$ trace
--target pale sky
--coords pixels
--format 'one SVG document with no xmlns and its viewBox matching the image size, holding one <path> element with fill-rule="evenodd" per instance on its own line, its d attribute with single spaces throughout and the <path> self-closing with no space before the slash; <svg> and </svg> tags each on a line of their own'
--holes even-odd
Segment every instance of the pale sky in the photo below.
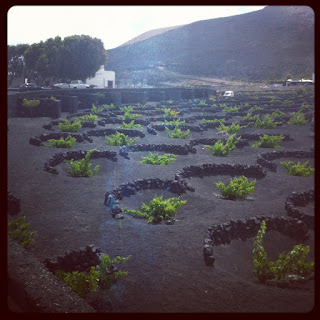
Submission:
<svg viewBox="0 0 320 320">
<path fill-rule="evenodd" d="M 21 6 L 17 5 L 12 7 L 7 13 L 7 41 L 9 45 L 15 45 L 24 43 L 31 44 L 35 43 L 59 36 L 63 39 L 67 36 L 84 34 L 101 39 L 104 44 L 105 49 L 112 49 L 147 31 L 159 28 L 191 23 L 196 21 L 236 15 L 262 9 L 264 6 L 157 6 L 30 6 Z"/>
</svg>

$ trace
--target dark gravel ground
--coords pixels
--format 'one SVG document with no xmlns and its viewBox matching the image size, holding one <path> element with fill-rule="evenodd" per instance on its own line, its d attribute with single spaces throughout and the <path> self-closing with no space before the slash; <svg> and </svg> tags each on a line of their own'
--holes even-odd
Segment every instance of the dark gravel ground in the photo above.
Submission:
<svg viewBox="0 0 320 320">
<path fill-rule="evenodd" d="M 8 189 L 21 200 L 21 215 L 26 215 L 30 225 L 30 230 L 37 231 L 34 242 L 28 250 L 38 261 L 90 244 L 95 244 L 112 257 L 132 255 L 131 259 L 122 267 L 129 272 L 127 277 L 119 280 L 105 296 L 112 301 L 112 311 L 125 313 L 132 312 L 224 312 L 310 312 L 314 305 L 314 290 L 313 281 L 309 281 L 297 289 L 270 286 L 260 283 L 255 279 L 251 253 L 253 239 L 232 241 L 230 245 L 216 247 L 214 253 L 216 260 L 215 267 L 206 267 L 202 252 L 204 236 L 208 227 L 234 219 L 265 215 L 286 216 L 285 199 L 292 191 L 301 192 L 314 188 L 314 175 L 307 177 L 294 177 L 288 175 L 279 162 L 297 159 L 277 159 L 278 172 L 267 171 L 267 177 L 257 180 L 255 191 L 247 201 L 227 201 L 216 195 L 220 193 L 213 183 L 219 181 L 228 182 L 231 176 L 192 177 L 189 182 L 196 188 L 195 192 L 188 191 L 181 197 L 188 202 L 179 209 L 176 222 L 172 225 L 161 224 L 153 225 L 144 220 L 125 215 L 123 220 L 114 220 L 103 202 L 106 191 L 110 191 L 121 183 L 140 178 L 154 178 L 173 179 L 176 171 L 191 164 L 213 163 L 256 164 L 257 154 L 272 150 L 246 147 L 232 151 L 227 157 L 213 157 L 209 149 L 203 149 L 202 145 L 196 146 L 197 153 L 179 157 L 168 166 L 155 166 L 138 163 L 148 152 L 129 153 L 130 161 L 119 156 L 115 163 L 105 159 L 92 160 L 93 165 L 101 165 L 98 174 L 91 178 L 74 178 L 68 175 L 66 164 L 57 165 L 59 176 L 43 171 L 44 164 L 54 153 L 62 151 L 53 148 L 37 147 L 29 144 L 29 138 L 47 132 L 41 126 L 52 119 L 46 118 L 9 118 L 8 123 Z M 285 125 L 276 129 L 266 130 L 247 128 L 242 130 L 249 133 L 265 132 L 270 134 L 283 133 L 290 134 L 294 140 L 280 143 L 285 150 L 308 150 L 315 143 L 309 132 L 309 124 L 303 127 Z M 276 232 L 270 232 L 265 241 L 269 255 L 275 259 L 282 250 L 290 250 L 295 241 Z M 160 132 L 155 136 L 146 133 L 146 138 L 139 139 L 138 143 L 170 143 L 185 144 L 190 138 L 217 137 L 215 128 L 201 133 L 192 132 L 188 140 L 166 138 L 165 132 Z M 147 203 L 155 196 L 163 194 L 160 190 L 145 190 L 121 201 L 121 206 L 137 210 L 143 201 Z M 96 147 L 100 150 L 113 150 L 118 151 L 119 147 L 110 147 L 104 137 L 93 137 L 93 142 L 77 143 L 73 149 L 89 150 Z M 314 255 L 314 235 L 311 231 L 311 238 L 303 243 L 311 246 L 311 259 Z M 308 161 L 314 167 L 314 159 L 303 159 Z M 166 190 L 164 197 L 174 195 Z"/>
</svg>

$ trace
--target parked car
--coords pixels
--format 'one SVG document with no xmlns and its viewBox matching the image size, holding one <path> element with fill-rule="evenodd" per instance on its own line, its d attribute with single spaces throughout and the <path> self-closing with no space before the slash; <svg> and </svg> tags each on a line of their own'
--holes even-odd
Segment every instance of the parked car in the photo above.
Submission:
<svg viewBox="0 0 320 320">
<path fill-rule="evenodd" d="M 84 83 L 82 82 L 84 81 L 78 80 L 75 80 L 71 81 L 71 82 L 69 86 L 70 88 L 79 89 L 89 88 L 90 86 Z"/>
<path fill-rule="evenodd" d="M 20 91 L 36 90 L 41 90 L 41 86 L 40 88 L 37 84 L 33 83 L 27 83 L 20 85 L 19 90 Z"/>
<path fill-rule="evenodd" d="M 234 97 L 234 92 L 232 91 L 225 91 L 224 95 L 222 96 L 225 97 Z"/>
<path fill-rule="evenodd" d="M 68 83 L 57 83 L 53 85 L 53 89 L 69 89 L 70 87 Z"/>
</svg>

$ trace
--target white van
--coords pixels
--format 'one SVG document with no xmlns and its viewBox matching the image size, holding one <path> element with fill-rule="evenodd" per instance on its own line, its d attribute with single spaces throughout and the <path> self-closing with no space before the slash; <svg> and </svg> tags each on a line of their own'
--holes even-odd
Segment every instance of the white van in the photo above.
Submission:
<svg viewBox="0 0 320 320">
<path fill-rule="evenodd" d="M 232 91 L 225 91 L 224 95 L 222 96 L 227 97 L 234 97 L 234 92 Z"/>
</svg>

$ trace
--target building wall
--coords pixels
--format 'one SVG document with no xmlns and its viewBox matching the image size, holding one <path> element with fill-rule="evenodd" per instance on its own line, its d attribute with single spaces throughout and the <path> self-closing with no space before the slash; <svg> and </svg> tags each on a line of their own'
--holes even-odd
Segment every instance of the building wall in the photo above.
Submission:
<svg viewBox="0 0 320 320">
<path fill-rule="evenodd" d="M 112 88 L 115 88 L 115 72 L 113 71 L 106 71 L 104 70 L 104 66 L 100 66 L 102 67 L 96 72 L 95 77 L 91 78 L 88 78 L 86 81 L 87 84 L 97 86 L 101 88 L 107 88 L 108 86 L 108 81 L 112 81 Z"/>
</svg>

